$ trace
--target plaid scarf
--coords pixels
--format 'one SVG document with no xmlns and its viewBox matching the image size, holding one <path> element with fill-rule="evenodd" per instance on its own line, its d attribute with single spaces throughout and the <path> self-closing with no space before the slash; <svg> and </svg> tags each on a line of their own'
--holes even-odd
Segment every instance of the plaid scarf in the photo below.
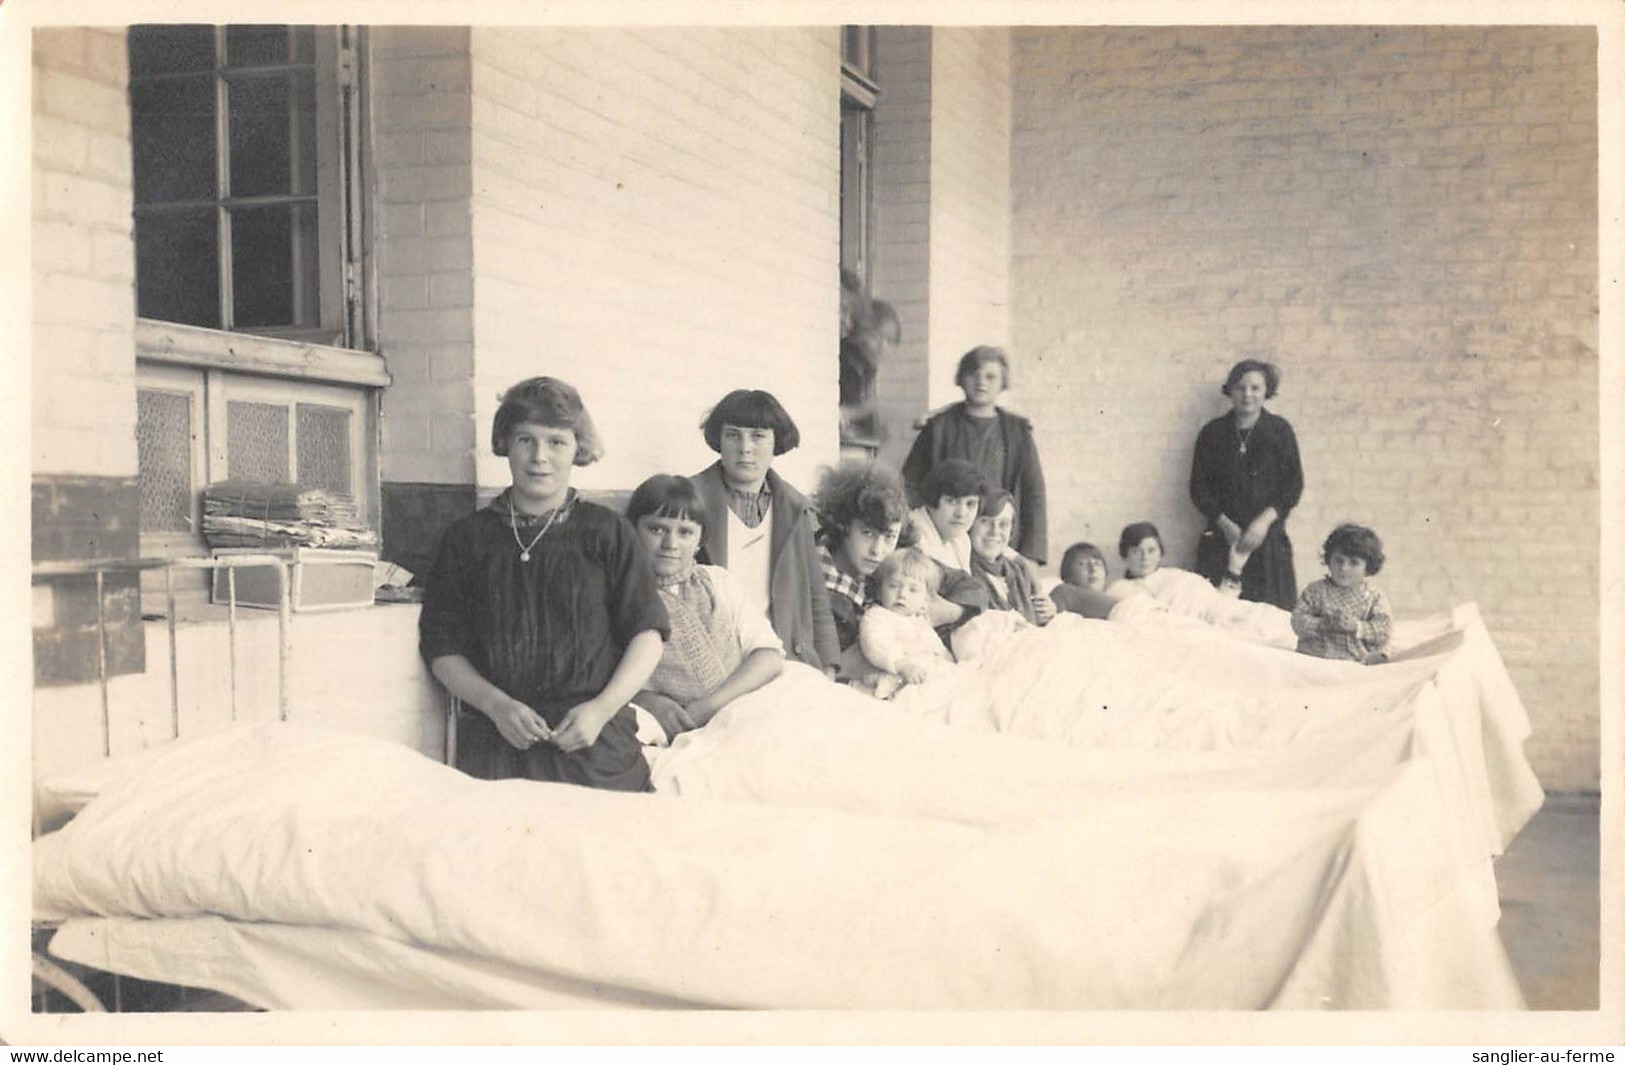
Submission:
<svg viewBox="0 0 1625 1065">
<path fill-rule="evenodd" d="M 820 562 L 827 590 L 841 595 L 850 600 L 857 606 L 862 607 L 867 600 L 867 579 L 860 577 L 852 576 L 839 568 L 827 545 L 819 544 Z"/>
</svg>

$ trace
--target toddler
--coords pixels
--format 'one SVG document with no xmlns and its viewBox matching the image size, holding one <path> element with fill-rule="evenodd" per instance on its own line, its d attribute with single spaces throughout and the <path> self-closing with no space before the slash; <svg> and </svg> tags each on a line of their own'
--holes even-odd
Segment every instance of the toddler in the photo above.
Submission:
<svg viewBox="0 0 1625 1065">
<path fill-rule="evenodd" d="M 1323 544 L 1322 556 L 1329 575 L 1305 587 L 1291 616 L 1291 625 L 1298 638 L 1298 652 L 1322 658 L 1351 660 L 1371 665 L 1386 661 L 1393 627 L 1392 611 L 1386 595 L 1366 580 L 1380 572 L 1384 559 L 1381 541 L 1371 528 L 1349 523 L 1336 527 Z"/>
<path fill-rule="evenodd" d="M 939 566 L 919 548 L 904 548 L 889 555 L 874 572 L 875 603 L 864 612 L 859 628 L 859 642 L 865 658 L 882 672 L 871 678 L 877 698 L 890 698 L 905 684 L 920 684 L 955 660 L 932 627 L 927 613 L 929 604 L 942 580 Z"/>
</svg>

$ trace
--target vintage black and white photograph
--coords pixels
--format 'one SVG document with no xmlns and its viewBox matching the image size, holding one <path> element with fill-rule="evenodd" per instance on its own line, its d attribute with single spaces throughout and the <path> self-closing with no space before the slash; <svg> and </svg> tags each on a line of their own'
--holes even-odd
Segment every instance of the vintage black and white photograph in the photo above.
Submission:
<svg viewBox="0 0 1625 1065">
<path fill-rule="evenodd" d="M 29 920 L 29 1002 L 6 1012 L 6 1041 L 73 1040 L 77 1015 L 118 1011 L 176 1041 L 257 1042 L 244 1025 L 315 1010 L 370 1017 L 382 1043 L 441 1022 L 453 1041 L 495 1042 L 488 1011 L 584 1017 L 594 1041 L 653 1040 L 663 1017 L 940 1011 L 940 1041 L 983 1041 L 975 1017 L 1020 1013 L 1002 1041 L 1086 1042 L 1112 1014 L 1134 1014 L 1142 1042 L 1189 1012 L 1212 1016 L 1211 1040 L 1367 1041 L 1357 1010 L 1427 1043 L 1436 1017 L 1471 1015 L 1501 1042 L 1538 1030 L 1575 1045 L 1621 1038 L 1608 798 L 1618 781 L 1618 530 L 1620 382 L 1602 304 L 1618 280 L 1618 127 L 1602 104 L 1617 82 L 1620 10 L 1586 3 L 1476 18 L 1462 5 L 1333 9 L 1324 22 L 1185 4 L 1165 14 L 1017 2 L 932 17 L 916 7 L 600 10 L 327 5 L 14 9 L 4 61 L 12 68 L 15 273 L 18 559 L 13 651 L 19 846 L 11 940 Z M 793 1020 L 783 1042 L 849 1041 Z"/>
</svg>

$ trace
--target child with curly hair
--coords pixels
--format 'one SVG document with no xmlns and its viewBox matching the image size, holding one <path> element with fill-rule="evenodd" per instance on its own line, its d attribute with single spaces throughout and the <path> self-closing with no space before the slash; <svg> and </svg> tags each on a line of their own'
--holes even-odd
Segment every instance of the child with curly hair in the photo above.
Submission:
<svg viewBox="0 0 1625 1065">
<path fill-rule="evenodd" d="M 1336 527 L 1323 544 L 1322 557 L 1329 575 L 1308 585 L 1300 596 L 1291 618 L 1292 629 L 1298 635 L 1298 652 L 1322 658 L 1351 660 L 1371 665 L 1386 661 L 1393 628 L 1392 611 L 1386 594 L 1367 581 L 1381 571 L 1385 559 L 1381 542 L 1374 530 L 1350 522 Z"/>
</svg>

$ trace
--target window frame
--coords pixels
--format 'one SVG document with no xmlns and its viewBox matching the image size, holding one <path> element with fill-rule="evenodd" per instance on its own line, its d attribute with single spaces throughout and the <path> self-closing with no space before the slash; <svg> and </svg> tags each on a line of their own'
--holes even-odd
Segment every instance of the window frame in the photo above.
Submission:
<svg viewBox="0 0 1625 1065">
<path fill-rule="evenodd" d="M 233 398 L 290 403 L 290 472 L 296 471 L 297 419 L 291 405 L 307 401 L 350 411 L 350 473 L 358 515 L 375 531 L 381 527 L 380 443 L 382 390 L 392 382 L 383 357 L 374 350 L 372 288 L 363 282 L 371 268 L 371 218 L 366 200 L 363 164 L 368 154 L 367 41 L 364 27 L 315 25 L 316 191 L 320 326 L 222 329 L 140 317 L 136 318 L 136 390 L 184 393 L 191 397 L 192 529 L 188 532 L 141 529 L 141 552 L 166 557 L 209 553 L 201 529 L 202 489 L 227 477 L 227 405 Z M 227 25 L 217 25 L 215 35 L 216 136 L 228 146 L 230 116 L 222 71 Z M 229 284 L 221 283 L 222 321 L 231 322 L 232 295 Z M 222 242 L 219 269 L 230 275 L 230 245 Z M 214 166 L 229 168 L 229 149 L 216 148 Z M 228 213 L 226 202 L 217 198 L 216 211 Z"/>
<path fill-rule="evenodd" d="M 839 264 L 860 278 L 868 291 L 873 240 L 873 162 L 874 114 L 881 91 L 874 77 L 875 26 L 841 26 L 841 95 L 839 209 Z"/>
<path fill-rule="evenodd" d="M 350 411 L 350 475 L 358 513 L 375 531 L 381 524 L 379 445 L 381 393 L 391 380 L 379 357 L 370 353 L 275 338 L 253 336 L 138 318 L 136 325 L 136 391 L 187 392 L 195 397 L 192 409 L 193 530 L 189 535 L 168 530 L 141 531 L 142 553 L 163 556 L 207 553 L 201 525 L 202 488 L 230 476 L 227 448 L 227 405 L 234 400 L 283 404 L 312 403 Z M 289 470 L 296 476 L 297 420 L 290 409 Z"/>
<path fill-rule="evenodd" d="M 360 139 L 361 108 L 353 105 L 360 67 L 361 35 L 348 26 L 312 25 L 313 61 L 229 68 L 227 33 L 238 24 L 213 25 L 214 62 L 207 70 L 132 76 L 130 86 L 180 77 L 212 76 L 215 102 L 213 163 L 215 186 L 212 197 L 133 205 L 134 219 L 174 210 L 213 207 L 217 234 L 218 320 L 222 331 L 308 340 L 336 346 L 354 346 L 365 341 L 359 328 L 359 272 L 355 267 L 349 215 L 358 209 L 355 143 Z M 312 135 L 316 166 L 312 192 L 236 197 L 231 192 L 231 85 L 275 71 L 288 71 L 311 68 L 315 120 Z M 234 209 L 307 203 L 315 208 L 317 249 L 314 262 L 318 306 L 313 325 L 236 326 L 232 222 Z M 139 291 L 140 249 L 135 259 Z M 301 285 L 293 285 L 297 305 Z M 295 281 L 301 267 L 294 257 Z M 290 151 L 298 140 L 290 136 Z"/>
</svg>

